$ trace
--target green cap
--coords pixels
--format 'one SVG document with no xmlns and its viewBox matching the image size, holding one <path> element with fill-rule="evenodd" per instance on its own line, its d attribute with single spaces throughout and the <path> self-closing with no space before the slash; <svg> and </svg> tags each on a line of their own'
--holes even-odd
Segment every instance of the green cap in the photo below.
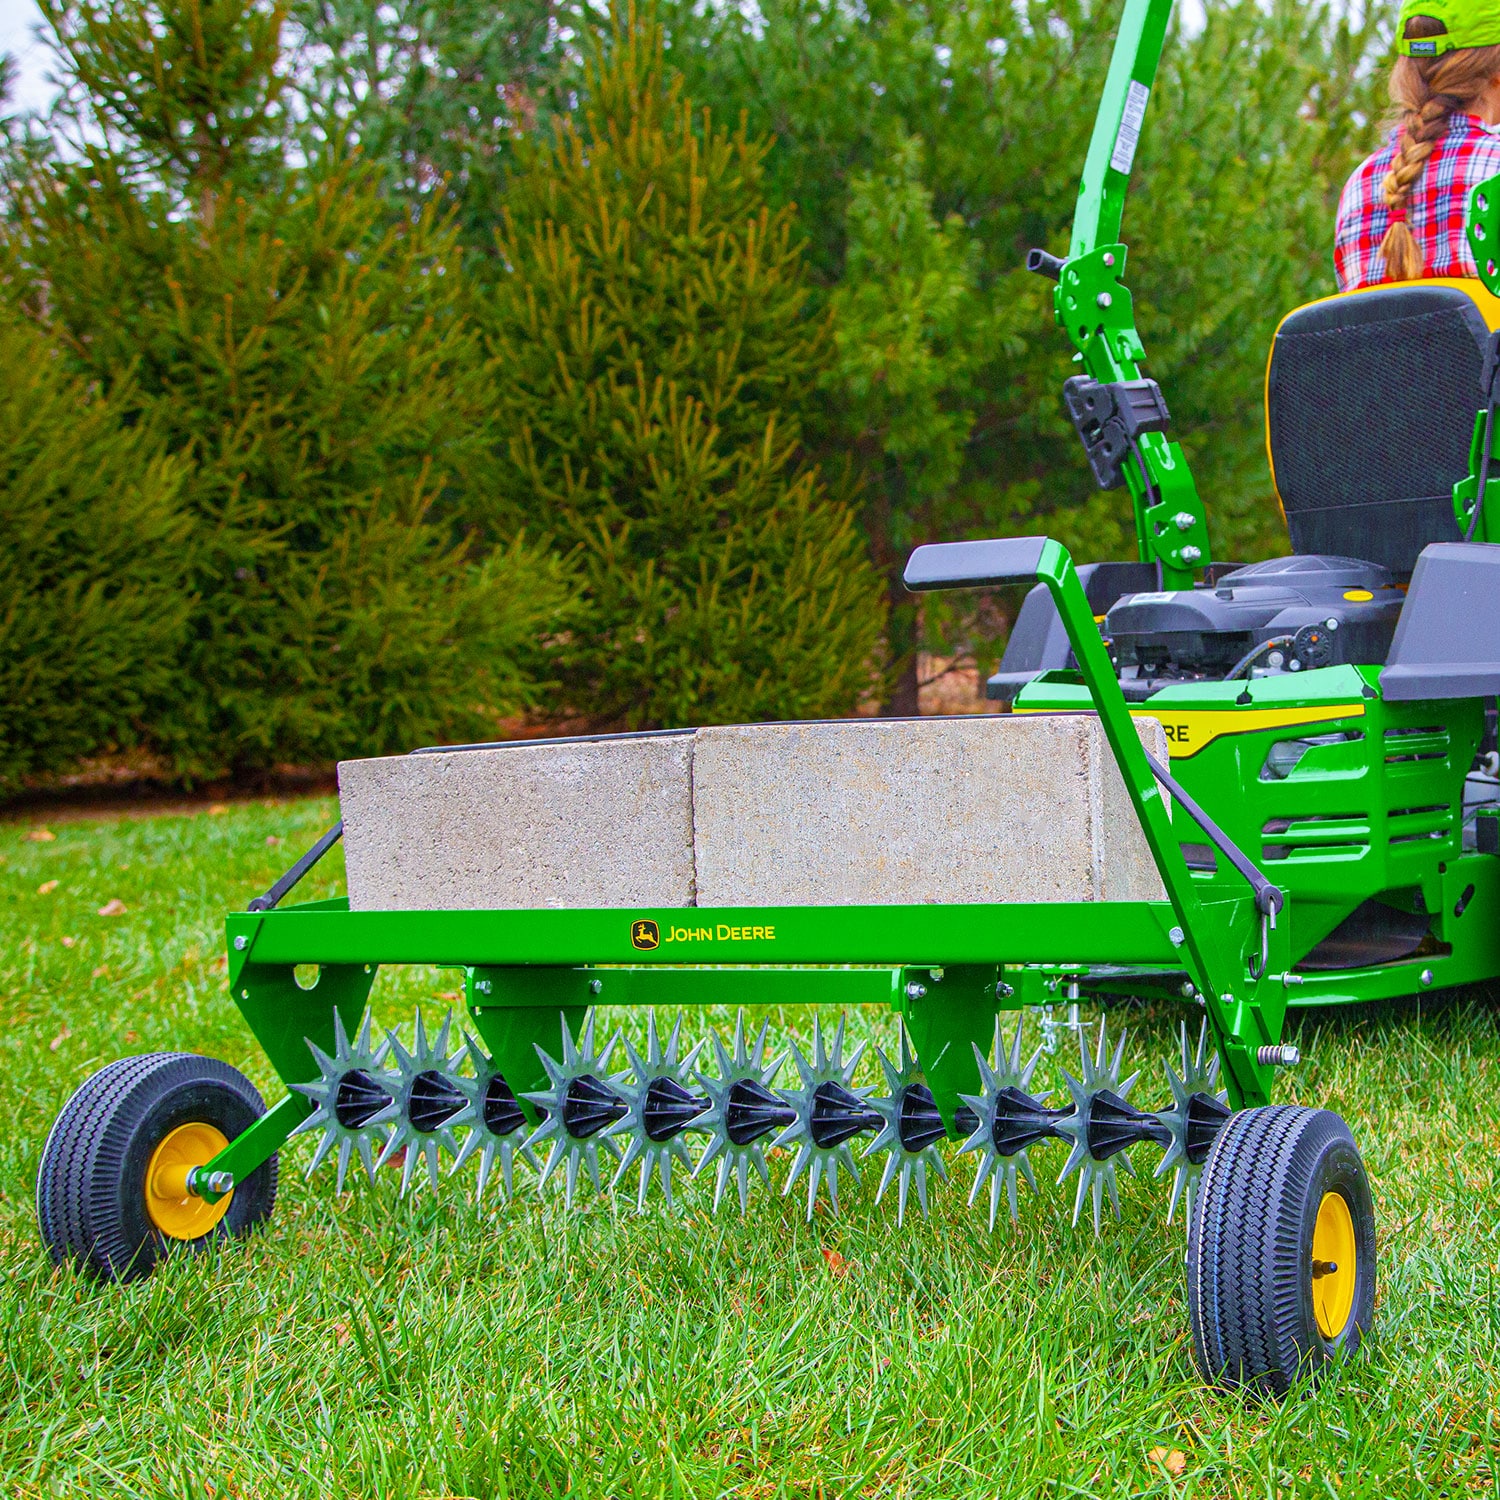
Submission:
<svg viewBox="0 0 1500 1500">
<path fill-rule="evenodd" d="M 1500 44 L 1500 0 L 1403 0 L 1396 31 L 1396 47 L 1399 53 L 1418 58 L 1438 56 L 1451 50 L 1481 47 Z M 1443 23 L 1447 34 L 1432 37 L 1408 39 L 1404 35 L 1407 22 L 1417 16 L 1429 17 Z"/>
</svg>

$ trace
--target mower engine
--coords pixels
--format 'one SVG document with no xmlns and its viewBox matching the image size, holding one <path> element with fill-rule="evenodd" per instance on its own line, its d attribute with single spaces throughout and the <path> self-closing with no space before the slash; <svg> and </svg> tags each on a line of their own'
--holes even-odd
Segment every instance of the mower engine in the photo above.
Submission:
<svg viewBox="0 0 1500 1500">
<path fill-rule="evenodd" d="M 1260 677 L 1345 664 L 1379 664 L 1386 660 L 1404 597 L 1387 568 L 1354 559 L 1328 556 L 1292 556 L 1267 560 L 1223 575 L 1212 588 L 1126 594 L 1108 610 L 1103 625 L 1127 700 L 1140 701 L 1174 683 Z"/>
</svg>

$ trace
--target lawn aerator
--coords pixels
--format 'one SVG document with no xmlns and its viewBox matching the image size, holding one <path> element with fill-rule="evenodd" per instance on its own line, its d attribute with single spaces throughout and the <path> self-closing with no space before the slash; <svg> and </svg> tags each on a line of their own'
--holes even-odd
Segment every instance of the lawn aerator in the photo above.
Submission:
<svg viewBox="0 0 1500 1500">
<path fill-rule="evenodd" d="M 1281 1036 L 1287 1006 L 1398 996 L 1500 976 L 1494 695 L 1500 690 L 1500 502 L 1491 500 L 1500 274 L 1485 248 L 1500 236 L 1500 180 L 1475 194 L 1470 232 L 1485 284 L 1422 282 L 1323 300 L 1289 314 L 1275 334 L 1267 378 L 1268 446 L 1295 553 L 1241 569 L 1213 563 L 1203 509 L 1156 383 L 1143 378 L 1119 228 L 1129 172 L 1166 29 L 1171 0 L 1126 0 L 1065 259 L 1032 252 L 1083 367 L 1064 392 L 1097 481 L 1133 495 L 1139 558 L 1075 568 L 1063 546 L 1041 537 L 921 546 L 905 570 L 913 591 L 1033 582 L 992 689 L 1015 713 L 965 723 L 998 737 L 1049 714 L 1102 733 L 1159 886 L 1118 899 L 1100 865 L 1085 896 L 836 898 L 857 856 L 837 854 L 846 830 L 790 826 L 770 850 L 732 841 L 763 883 L 709 860 L 708 791 L 689 809 L 692 882 L 678 896 L 569 899 L 575 877 L 540 845 L 523 854 L 554 886 L 477 886 L 441 834 L 481 814 L 456 802 L 468 768 L 505 763 L 512 747 L 462 747 L 362 765 L 379 779 L 418 762 L 441 821 L 377 837 L 342 782 L 350 845 L 350 898 L 285 907 L 280 902 L 346 830 L 342 822 L 227 926 L 230 991 L 288 1092 L 269 1110 L 238 1071 L 200 1056 L 160 1054 L 120 1059 L 86 1081 L 57 1116 L 38 1170 L 38 1219 L 53 1256 L 115 1279 L 146 1274 L 165 1250 L 246 1230 L 271 1213 L 279 1148 L 305 1132 L 338 1174 L 400 1160 L 403 1188 L 477 1157 L 478 1186 L 511 1186 L 518 1156 L 573 1200 L 580 1174 L 631 1173 L 643 1206 L 654 1177 L 671 1203 L 674 1165 L 712 1176 L 712 1207 L 768 1181 L 767 1150 L 790 1154 L 786 1186 L 836 1202 L 860 1136 L 904 1216 L 912 1186 L 923 1208 L 947 1140 L 978 1161 L 970 1202 L 987 1190 L 990 1224 L 1049 1140 L 1067 1149 L 1060 1180 L 1076 1174 L 1074 1222 L 1091 1197 L 1095 1227 L 1132 1148 L 1155 1144 L 1188 1224 L 1187 1273 L 1196 1358 L 1206 1379 L 1278 1392 L 1356 1346 L 1373 1313 L 1376 1243 L 1369 1185 L 1349 1128 L 1331 1112 L 1269 1103 L 1275 1071 L 1299 1060 Z M 1061 1108 L 1036 1093 L 1019 1023 L 1005 1036 L 1000 1014 L 1083 994 L 1161 994 L 1202 1008 L 1201 1024 L 1185 1028 L 1165 1107 L 1142 1109 L 1103 1028 L 1080 1034 L 1080 1063 Z M 880 1058 L 885 1090 L 858 1082 L 842 1019 L 791 1050 L 796 1078 L 783 1079 L 762 1026 L 684 1048 L 679 1019 L 664 1038 L 652 1012 L 618 1072 L 592 1018 L 594 1002 L 628 1006 L 888 1004 L 901 1017 L 900 1051 Z M 375 1032 L 366 1001 L 383 963 L 460 968 L 472 1037 L 417 1024 L 413 1046 Z M 596 758 L 689 751 L 668 733 L 529 743 L 527 755 Z M 641 780 L 612 792 L 622 848 L 661 808 Z M 805 849 L 821 838 L 836 854 L 800 887 Z M 1109 821 L 1107 780 L 1077 816 Z M 913 722 L 883 728 L 913 745 L 928 731 Z M 424 856 L 431 891 L 401 881 Z M 891 875 L 879 850 L 857 877 Z M 1390 388 L 1426 395 L 1392 409 Z M 1161 724 L 1167 755 L 1144 745 Z"/>
</svg>

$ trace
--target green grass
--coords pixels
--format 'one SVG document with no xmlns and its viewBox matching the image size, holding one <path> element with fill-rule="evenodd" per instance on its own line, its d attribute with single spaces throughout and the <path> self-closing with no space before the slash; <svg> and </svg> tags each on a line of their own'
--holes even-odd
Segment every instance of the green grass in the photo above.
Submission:
<svg viewBox="0 0 1500 1500">
<path fill-rule="evenodd" d="M 55 842 L 27 842 L 28 824 L 0 824 L 0 1112 L 11 1125 L 0 1148 L 0 1493 L 237 1496 L 764 1496 L 1473 1495 L 1496 1491 L 1500 1324 L 1494 1281 L 1500 1225 L 1500 1037 L 1491 1009 L 1457 999 L 1305 1019 L 1298 1038 L 1308 1059 L 1282 1093 L 1345 1114 L 1372 1170 L 1381 1234 L 1378 1330 L 1360 1357 L 1280 1407 L 1206 1392 L 1191 1366 L 1178 1226 L 1165 1227 L 1162 1184 L 1125 1179 L 1124 1217 L 1101 1237 L 1070 1227 L 1071 1190 L 1050 1186 L 1061 1153 L 1037 1149 L 1041 1198 L 1024 1197 L 1019 1233 L 965 1208 L 969 1164 L 898 1232 L 892 1202 L 874 1206 L 871 1181 L 809 1227 L 791 1199 L 758 1193 L 749 1219 L 709 1215 L 703 1183 L 684 1191 L 681 1218 L 592 1195 L 570 1215 L 553 1196 L 475 1208 L 470 1177 L 399 1202 L 393 1172 L 336 1200 L 330 1170 L 304 1182 L 305 1142 L 284 1152 L 281 1198 L 267 1232 L 207 1257 L 179 1257 L 148 1282 L 104 1289 L 51 1267 L 38 1244 L 31 1193 L 45 1130 L 69 1092 L 96 1067 L 124 1052 L 187 1047 L 226 1058 L 271 1094 L 271 1079 L 224 990 L 221 913 L 265 886 L 334 816 L 331 802 L 239 805 L 223 813 L 54 824 Z M 387 971 L 373 997 L 382 1021 L 410 1020 L 415 1003 L 440 1016 L 452 975 Z M 1146 1071 L 1136 1095 L 1155 1107 L 1177 1012 L 1133 1010 L 1128 1052 Z M 337 893 L 342 868 L 333 857 L 307 881 L 306 898 Z M 856 1031 L 892 1041 L 888 1015 L 851 1016 Z M 788 1012 L 775 1026 L 805 1037 L 809 1018 Z M 605 1014 L 640 1033 L 643 1017 Z"/>
</svg>

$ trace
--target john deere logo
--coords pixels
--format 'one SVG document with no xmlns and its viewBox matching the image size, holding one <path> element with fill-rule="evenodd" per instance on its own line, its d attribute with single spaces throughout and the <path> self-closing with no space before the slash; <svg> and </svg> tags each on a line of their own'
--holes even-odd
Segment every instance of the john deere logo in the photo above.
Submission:
<svg viewBox="0 0 1500 1500">
<path fill-rule="evenodd" d="M 631 940 L 634 947 L 639 950 L 649 950 L 657 948 L 660 942 L 660 936 L 657 922 L 647 919 L 633 921 L 631 933 Z"/>
</svg>

